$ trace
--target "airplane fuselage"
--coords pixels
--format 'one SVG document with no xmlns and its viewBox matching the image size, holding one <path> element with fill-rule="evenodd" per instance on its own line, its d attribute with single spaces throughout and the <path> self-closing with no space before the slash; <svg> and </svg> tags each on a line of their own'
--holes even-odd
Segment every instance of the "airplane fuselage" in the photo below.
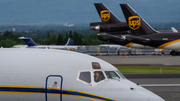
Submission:
<svg viewBox="0 0 180 101">
<path fill-rule="evenodd" d="M 142 48 L 146 49 L 149 48 L 147 49 L 156 48 L 164 49 L 175 50 L 180 50 L 180 33 L 154 33 L 156 34 L 141 35 L 137 37 L 141 37 L 143 38 L 150 39 L 146 41 L 138 40 L 132 40 L 122 39 L 118 38 L 112 37 L 106 34 L 100 34 L 98 35 L 98 39 L 104 41 L 113 43 L 129 47 L 136 48 Z M 123 38 L 122 37 L 122 35 L 115 35 L 115 36 Z M 133 34 L 129 34 L 127 35 L 131 35 Z M 126 35 L 128 34 L 123 34 Z"/>
<path fill-rule="evenodd" d="M 116 68 L 108 63 L 101 60 L 88 55 L 73 52 L 58 50 L 53 50 L 47 49 L 49 50 L 33 49 L 0 49 L 0 55 L 1 55 L 0 59 L 1 63 L 0 64 L 1 69 L 0 74 L 0 100 L 3 101 L 92 101 L 96 100 L 105 101 L 138 101 L 140 100 L 145 101 L 165 101 L 153 93 L 134 83 L 133 83 L 125 78 L 123 76 Z M 94 77 L 96 72 L 100 72 L 103 77 L 100 81 L 96 81 Z M 107 72 L 116 73 L 116 78 L 111 78 L 107 77 Z"/>
<path fill-rule="evenodd" d="M 176 50 L 180 50 L 180 33 L 157 33 L 153 34 L 139 36 L 144 38 L 151 39 L 148 41 L 144 41 L 146 42 L 140 41 L 133 41 L 136 43 L 145 45 L 153 47 L 165 49 Z"/>
<path fill-rule="evenodd" d="M 91 30 L 94 30 L 102 32 L 112 32 L 125 31 L 129 30 L 129 28 L 126 22 L 116 23 L 109 24 L 105 24 L 101 22 L 97 23 L 99 22 L 91 24 L 90 25 Z"/>
</svg>

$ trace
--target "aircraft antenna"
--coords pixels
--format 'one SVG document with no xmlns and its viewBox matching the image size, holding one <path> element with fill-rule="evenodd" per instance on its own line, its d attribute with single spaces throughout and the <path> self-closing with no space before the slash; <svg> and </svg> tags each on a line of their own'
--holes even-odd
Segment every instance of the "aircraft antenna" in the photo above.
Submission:
<svg viewBox="0 0 180 101">
<path fill-rule="evenodd" d="M 13 11 L 13 29 L 12 27 L 13 35 L 15 31 L 14 20 L 14 9 Z"/>
</svg>

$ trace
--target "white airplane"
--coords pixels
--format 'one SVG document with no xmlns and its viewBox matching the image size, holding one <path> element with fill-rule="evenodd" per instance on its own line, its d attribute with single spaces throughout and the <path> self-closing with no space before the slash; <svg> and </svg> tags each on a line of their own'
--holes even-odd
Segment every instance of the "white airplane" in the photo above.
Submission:
<svg viewBox="0 0 180 101">
<path fill-rule="evenodd" d="M 69 38 L 66 44 L 64 45 L 39 45 L 33 41 L 31 37 L 20 37 L 18 38 L 24 40 L 24 42 L 28 45 L 14 45 L 13 48 L 31 48 L 46 49 L 59 49 L 63 50 L 73 48 L 73 49 L 77 49 L 77 46 L 74 46 L 74 42 L 73 38 Z"/>
<path fill-rule="evenodd" d="M 75 52 L 61 50 L 37 49 L 23 49 L 9 48 L 11 49 L 4 48 L 0 48 L 0 65 L 1 69 L 0 74 L 0 101 L 165 101 L 155 94 L 148 90 L 126 79 L 115 67 L 108 63 L 104 61 L 94 57 L 87 55 Z"/>
</svg>

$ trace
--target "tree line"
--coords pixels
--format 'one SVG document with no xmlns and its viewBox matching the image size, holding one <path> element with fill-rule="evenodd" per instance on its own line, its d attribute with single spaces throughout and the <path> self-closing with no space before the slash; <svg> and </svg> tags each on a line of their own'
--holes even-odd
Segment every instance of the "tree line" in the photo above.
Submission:
<svg viewBox="0 0 180 101">
<path fill-rule="evenodd" d="M 69 38 L 73 38 L 74 40 L 74 44 L 77 45 L 97 45 L 104 44 L 105 42 L 98 40 L 97 35 L 97 33 L 87 34 L 89 35 L 85 34 L 81 34 L 76 31 L 69 31 L 69 32 L 65 34 L 61 34 L 60 31 L 58 34 L 54 34 L 50 32 L 44 33 L 39 35 L 33 36 L 32 37 L 32 38 L 37 44 L 42 45 L 65 45 L 67 43 L 68 39 Z M 19 39 L 19 37 L 26 36 L 24 37 L 29 37 L 29 33 L 21 35 L 20 33 L 13 34 L 13 32 L 9 31 L 7 31 L 3 33 L 0 36 L 0 46 L 3 47 L 10 48 L 8 47 L 13 47 L 15 45 L 23 45 L 25 44 L 24 41 Z M 46 38 L 40 39 L 42 38 L 39 38 L 43 36 L 47 36 Z"/>
</svg>

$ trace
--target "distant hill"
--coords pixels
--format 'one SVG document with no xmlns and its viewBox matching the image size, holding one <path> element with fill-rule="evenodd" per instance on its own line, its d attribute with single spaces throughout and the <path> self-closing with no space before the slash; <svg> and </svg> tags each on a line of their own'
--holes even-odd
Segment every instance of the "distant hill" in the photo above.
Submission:
<svg viewBox="0 0 180 101">
<path fill-rule="evenodd" d="M 126 0 L 0 0 L 0 25 L 12 25 L 13 21 L 13 11 L 14 13 L 14 20 L 16 25 L 40 25 L 53 24 L 62 25 L 65 23 L 71 23 L 75 25 L 77 24 L 95 22 L 100 21 L 100 19 L 93 4 L 94 3 L 103 3 L 123 21 L 125 21 L 125 20 L 119 5 L 121 3 L 127 3 L 131 5 L 137 12 L 140 15 L 144 18 L 147 22 L 152 23 L 158 22 L 159 23 L 180 22 L 180 0 Z"/>
</svg>

